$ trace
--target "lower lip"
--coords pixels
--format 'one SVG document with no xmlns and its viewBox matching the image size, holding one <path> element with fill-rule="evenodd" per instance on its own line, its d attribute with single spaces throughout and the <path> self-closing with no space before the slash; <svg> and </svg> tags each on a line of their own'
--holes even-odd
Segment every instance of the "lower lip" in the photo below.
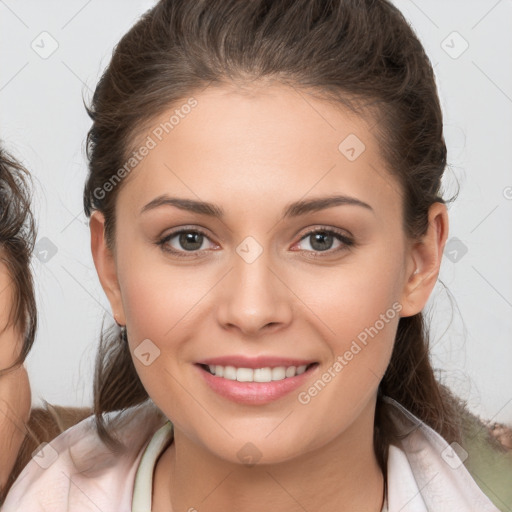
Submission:
<svg viewBox="0 0 512 512">
<path fill-rule="evenodd" d="M 198 370 L 212 390 L 224 397 L 238 403 L 261 405 L 274 401 L 292 392 L 304 384 L 309 377 L 317 370 L 319 364 L 315 364 L 299 375 L 278 381 L 265 382 L 261 383 L 255 382 L 241 382 L 218 377 L 213 375 L 199 365 L 196 365 Z"/>
</svg>

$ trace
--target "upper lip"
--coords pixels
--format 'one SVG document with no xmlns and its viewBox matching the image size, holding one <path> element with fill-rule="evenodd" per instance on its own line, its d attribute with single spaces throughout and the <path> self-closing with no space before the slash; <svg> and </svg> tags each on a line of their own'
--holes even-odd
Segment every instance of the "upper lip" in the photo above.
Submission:
<svg viewBox="0 0 512 512">
<path fill-rule="evenodd" d="M 250 368 L 252 369 L 270 367 L 284 367 L 308 365 L 316 361 L 291 358 L 267 356 L 249 357 L 241 355 L 228 355 L 200 360 L 197 364 L 209 365 L 230 366 L 241 368 Z"/>
</svg>

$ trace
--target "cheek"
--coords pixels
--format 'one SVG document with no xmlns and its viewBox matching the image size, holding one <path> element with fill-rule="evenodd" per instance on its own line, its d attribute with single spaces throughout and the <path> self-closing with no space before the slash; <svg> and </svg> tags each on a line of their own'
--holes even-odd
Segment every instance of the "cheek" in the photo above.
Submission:
<svg viewBox="0 0 512 512">
<path fill-rule="evenodd" d="M 323 335 L 330 352 L 329 360 L 325 361 L 316 379 L 309 383 L 308 387 L 299 390 L 298 398 L 299 410 L 309 418 L 303 430 L 304 438 L 311 439 L 311 448 L 322 442 L 317 432 L 325 432 L 325 438 L 336 435 L 339 430 L 347 428 L 359 415 L 376 394 L 380 382 L 388 366 L 391 357 L 402 305 L 398 302 L 393 279 L 389 273 L 384 279 L 381 273 L 372 273 L 369 268 L 367 273 L 350 276 L 348 272 L 336 279 L 331 279 L 314 308 L 321 320 Z M 328 411 L 329 422 L 325 424 L 325 415 L 320 411 Z"/>
<path fill-rule="evenodd" d="M 179 386 L 173 377 L 181 371 L 180 365 L 191 359 L 188 353 L 190 349 L 188 341 L 193 340 L 197 335 L 203 304 L 212 288 L 212 283 L 206 274 L 192 267 L 169 265 L 160 257 L 152 255 L 146 251 L 135 250 L 126 252 L 119 258 L 118 272 L 124 309 L 127 321 L 128 340 L 136 369 L 144 386 L 155 401 L 162 400 L 174 410 L 176 401 L 181 395 Z M 143 346 L 145 354 L 149 353 L 145 360 L 139 356 Z"/>
<path fill-rule="evenodd" d="M 199 291 L 196 287 L 175 270 L 150 265 L 146 262 L 144 266 L 138 267 L 131 265 L 125 268 L 142 268 L 142 271 L 130 271 L 122 273 L 120 280 L 127 323 L 128 340 L 135 367 L 143 386 L 156 404 L 163 407 L 166 412 L 185 409 L 187 404 L 183 402 L 183 393 L 179 385 L 179 366 L 182 359 L 182 350 L 186 345 L 185 341 L 193 336 L 194 329 L 193 314 Z M 132 264 L 136 258 L 134 253 L 130 259 Z"/>
<path fill-rule="evenodd" d="M 327 369 L 320 376 L 320 381 L 315 389 L 305 390 L 304 403 L 314 398 L 318 405 L 323 402 L 326 407 L 341 400 L 347 407 L 354 406 L 370 392 L 375 392 L 379 382 L 385 372 L 390 360 L 402 307 L 399 301 L 400 297 L 403 261 L 399 252 L 377 248 L 358 260 L 357 264 L 341 266 L 315 282 L 304 281 L 300 292 L 317 317 L 316 321 L 310 314 L 311 321 L 319 327 L 329 349 L 330 357 L 325 363 Z M 325 382 L 330 391 L 323 392 Z M 317 401 L 317 397 L 322 389 L 322 397 Z M 338 410 L 347 413 L 346 409 L 342 408 Z"/>
<path fill-rule="evenodd" d="M 364 348 L 371 346 L 379 352 L 383 345 L 393 345 L 399 314 L 402 307 L 397 299 L 399 295 L 390 293 L 389 284 L 378 283 L 375 279 L 369 281 L 367 286 L 359 280 L 357 284 L 351 287 L 347 285 L 347 291 L 332 298 L 332 302 L 326 304 L 322 310 L 328 312 L 326 322 L 336 334 L 333 346 L 337 354 L 344 352 L 349 349 L 352 342 L 357 342 Z"/>
<path fill-rule="evenodd" d="M 335 269 L 331 269 L 322 275 L 316 276 L 314 280 L 303 280 L 298 293 L 318 316 L 325 326 L 333 349 L 338 352 L 343 351 L 352 340 L 358 339 L 363 343 L 368 339 L 377 339 L 389 343 L 393 342 L 401 308 L 400 304 L 403 260 L 398 252 L 390 253 L 378 248 L 354 260 Z"/>
<path fill-rule="evenodd" d="M 193 315 L 195 306 L 201 298 L 208 290 L 206 283 L 198 277 L 200 272 L 194 271 L 192 266 L 179 266 L 167 264 L 162 256 L 157 253 L 157 249 L 148 251 L 135 248 L 131 251 L 124 253 L 118 264 L 121 292 L 129 330 L 133 340 L 154 339 L 155 343 L 159 344 L 170 338 L 175 330 L 186 330 L 191 323 L 190 319 Z"/>
</svg>

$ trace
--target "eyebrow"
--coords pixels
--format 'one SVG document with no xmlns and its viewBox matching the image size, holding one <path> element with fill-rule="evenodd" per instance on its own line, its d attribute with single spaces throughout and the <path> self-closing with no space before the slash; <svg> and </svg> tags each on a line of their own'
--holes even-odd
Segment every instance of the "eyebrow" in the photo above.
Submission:
<svg viewBox="0 0 512 512">
<path fill-rule="evenodd" d="M 337 206 L 344 205 L 350 205 L 362 207 L 374 213 L 373 208 L 368 204 L 356 198 L 343 195 L 335 195 L 333 196 L 319 197 L 306 200 L 301 200 L 288 204 L 284 209 L 282 213 L 283 218 L 291 218 Z M 143 207 L 140 214 L 164 206 L 173 206 L 186 211 L 209 216 L 220 219 L 224 217 L 224 210 L 220 207 L 212 203 L 183 198 L 171 197 L 165 194 L 155 198 Z"/>
</svg>

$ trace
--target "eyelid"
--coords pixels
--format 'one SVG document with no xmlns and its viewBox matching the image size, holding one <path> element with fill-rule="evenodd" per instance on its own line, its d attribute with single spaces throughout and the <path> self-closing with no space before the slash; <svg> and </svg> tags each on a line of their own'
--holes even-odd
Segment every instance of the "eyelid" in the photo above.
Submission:
<svg viewBox="0 0 512 512">
<path fill-rule="evenodd" d="M 317 225 L 314 227 L 309 226 L 309 227 L 305 228 L 304 234 L 300 236 L 299 240 L 301 240 L 312 234 L 319 232 L 333 234 L 339 235 L 338 236 L 347 240 L 353 241 L 354 237 L 346 230 L 341 229 L 328 226 L 321 225 Z"/>
</svg>

